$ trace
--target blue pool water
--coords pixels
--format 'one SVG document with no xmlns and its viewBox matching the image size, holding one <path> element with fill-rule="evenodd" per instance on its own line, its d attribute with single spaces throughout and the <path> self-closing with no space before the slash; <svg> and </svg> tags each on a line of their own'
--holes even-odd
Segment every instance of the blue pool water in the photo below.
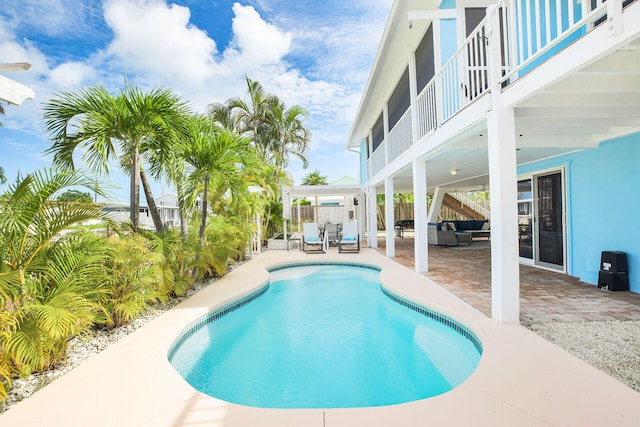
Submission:
<svg viewBox="0 0 640 427">
<path fill-rule="evenodd" d="M 466 328 L 454 322 L 455 330 L 442 322 L 452 324 L 450 319 L 438 321 L 404 306 L 393 300 L 381 290 L 377 269 L 340 265 L 306 265 L 272 271 L 269 288 L 260 296 L 198 329 L 193 327 L 170 352 L 170 361 L 177 371 L 196 389 L 206 394 L 229 402 L 258 407 L 281 408 L 334 408 L 390 405 L 434 396 L 448 391 L 460 384 L 473 372 L 480 359 L 480 343 Z"/>
</svg>

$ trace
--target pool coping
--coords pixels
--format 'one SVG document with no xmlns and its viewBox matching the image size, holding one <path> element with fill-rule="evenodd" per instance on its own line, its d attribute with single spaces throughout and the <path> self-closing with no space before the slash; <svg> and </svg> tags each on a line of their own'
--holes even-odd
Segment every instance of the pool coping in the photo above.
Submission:
<svg viewBox="0 0 640 427">
<path fill-rule="evenodd" d="M 28 426 L 43 418 L 51 426 L 117 425 L 138 426 L 173 426 L 197 424 L 233 426 L 342 426 L 365 425 L 369 426 L 468 425 L 490 426 L 501 425 L 638 425 L 640 420 L 640 394 L 519 325 L 502 324 L 486 317 L 427 278 L 368 248 L 357 254 L 312 255 L 296 251 L 267 251 L 235 269 L 227 275 L 123 339 L 0 415 L 1 425 Z M 309 261 L 344 261 L 381 267 L 380 280 L 384 287 L 399 297 L 443 314 L 468 327 L 482 342 L 483 354 L 476 371 L 460 386 L 439 396 L 403 404 L 369 408 L 341 409 L 264 409 L 232 404 L 199 393 L 189 386 L 168 363 L 167 355 L 175 341 L 185 329 L 204 315 L 249 295 L 265 285 L 269 277 L 266 268 L 304 260 Z"/>
</svg>

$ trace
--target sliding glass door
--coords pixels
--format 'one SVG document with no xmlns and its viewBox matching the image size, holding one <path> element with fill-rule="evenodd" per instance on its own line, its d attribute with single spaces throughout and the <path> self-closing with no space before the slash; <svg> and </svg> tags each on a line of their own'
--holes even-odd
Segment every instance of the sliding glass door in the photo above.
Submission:
<svg viewBox="0 0 640 427">
<path fill-rule="evenodd" d="M 565 264 L 566 251 L 565 244 L 565 234 L 564 178 L 561 170 L 531 176 L 533 177 L 518 181 L 518 212 L 520 257 L 525 261 L 548 268 L 562 271 L 566 271 Z"/>
<path fill-rule="evenodd" d="M 537 189 L 537 212 L 538 222 L 537 233 L 538 251 L 537 264 L 552 268 L 564 270 L 564 227 L 563 220 L 564 216 L 562 174 L 560 171 L 552 174 L 536 177 Z"/>
<path fill-rule="evenodd" d="M 533 260 L 533 212 L 532 183 L 531 179 L 518 181 L 518 225 L 519 247 L 519 253 L 521 258 Z"/>
</svg>

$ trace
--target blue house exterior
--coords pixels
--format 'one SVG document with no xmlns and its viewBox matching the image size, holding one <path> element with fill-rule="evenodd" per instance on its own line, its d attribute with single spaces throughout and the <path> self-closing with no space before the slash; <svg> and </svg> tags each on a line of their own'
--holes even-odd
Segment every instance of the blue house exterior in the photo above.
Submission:
<svg viewBox="0 0 640 427">
<path fill-rule="evenodd" d="M 640 180 L 640 132 L 627 136 L 603 142 L 597 149 L 585 150 L 556 158 L 525 165 L 518 168 L 518 174 L 528 174 L 550 169 L 565 168 L 567 193 L 567 229 L 569 256 L 568 274 L 577 277 L 584 282 L 598 285 L 601 251 L 624 251 L 627 256 L 630 291 L 640 292 L 640 229 L 634 226 L 640 204 L 638 184 Z"/>
<path fill-rule="evenodd" d="M 526 264 L 574 276 L 587 283 L 598 285 L 602 251 L 623 251 L 627 254 L 629 291 L 640 292 L 640 229 L 634 226 L 640 202 L 635 190 L 640 180 L 640 1 L 625 0 L 501 0 L 459 0 L 429 1 L 407 0 L 394 2 L 353 126 L 347 147 L 360 152 L 361 182 L 368 191 L 368 245 L 377 246 L 375 194 L 383 193 L 389 201 L 395 192 L 415 193 L 415 271 L 428 271 L 429 224 L 436 222 L 445 193 L 486 190 L 491 192 L 492 288 L 493 317 L 504 322 L 519 322 L 519 263 Z M 395 255 L 393 206 L 386 206 L 387 256 Z M 427 194 L 433 202 L 427 207 Z"/>
</svg>

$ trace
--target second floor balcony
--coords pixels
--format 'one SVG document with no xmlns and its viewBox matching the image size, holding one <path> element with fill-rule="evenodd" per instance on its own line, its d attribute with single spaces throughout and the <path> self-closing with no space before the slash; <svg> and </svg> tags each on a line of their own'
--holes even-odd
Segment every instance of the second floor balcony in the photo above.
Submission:
<svg viewBox="0 0 640 427">
<path fill-rule="evenodd" d="M 419 92 L 414 91 L 406 109 L 392 125 L 386 124 L 383 138 L 375 143 L 369 143 L 366 175 L 367 179 L 374 177 L 415 145 L 429 138 L 432 134 L 473 105 L 478 104 L 476 114 L 463 118 L 469 123 L 460 123 L 461 128 L 472 125 L 474 121 L 482 120 L 484 112 L 491 108 L 490 92 L 497 91 L 513 100 L 524 100 L 536 90 L 541 90 L 541 86 L 517 84 L 550 59 L 565 54 L 567 48 L 597 29 L 608 37 L 614 37 L 622 31 L 622 16 L 627 9 L 640 7 L 639 2 L 618 0 L 600 1 L 544 1 L 504 0 L 488 8 L 486 16 L 452 55 Z M 382 119 L 389 123 L 388 112 L 383 108 Z M 415 78 L 415 72 L 409 72 L 409 78 Z M 554 107 L 551 100 L 548 107 Z M 577 79 L 575 85 L 582 84 Z"/>
</svg>

